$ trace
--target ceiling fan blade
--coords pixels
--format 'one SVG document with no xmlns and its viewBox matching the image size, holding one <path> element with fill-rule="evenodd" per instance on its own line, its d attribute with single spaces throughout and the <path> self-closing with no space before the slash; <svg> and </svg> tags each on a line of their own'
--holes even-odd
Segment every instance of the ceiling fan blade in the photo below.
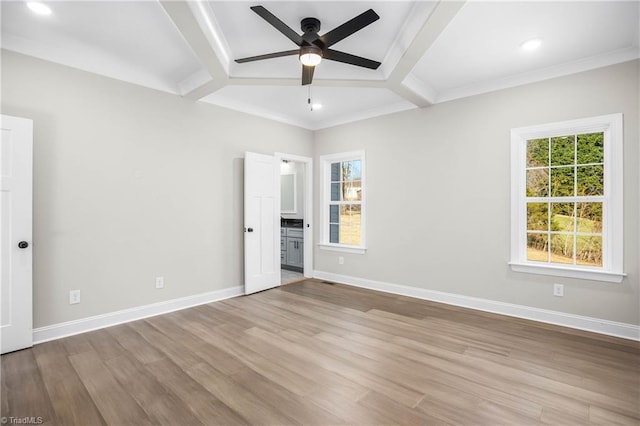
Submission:
<svg viewBox="0 0 640 426">
<path fill-rule="evenodd" d="M 312 83 L 315 67 L 313 66 L 304 66 L 303 64 L 302 71 L 302 85 L 308 85 Z"/>
<path fill-rule="evenodd" d="M 340 41 L 374 22 L 380 18 L 374 10 L 370 9 L 339 26 L 320 37 L 320 40 L 328 47 Z"/>
<path fill-rule="evenodd" d="M 354 55 L 330 49 L 326 49 L 323 55 L 323 59 L 331 60 L 371 69 L 377 69 L 382 63 L 375 61 Z"/>
<path fill-rule="evenodd" d="M 297 45 L 301 47 L 303 41 L 302 37 L 296 32 L 274 15 L 262 6 L 252 6 L 251 9 L 293 42 Z"/>
<path fill-rule="evenodd" d="M 276 52 L 268 54 L 260 55 L 249 57 L 234 60 L 237 63 L 243 63 L 261 60 L 281 57 L 295 55 L 299 54 L 299 48 L 294 50 Z"/>
</svg>

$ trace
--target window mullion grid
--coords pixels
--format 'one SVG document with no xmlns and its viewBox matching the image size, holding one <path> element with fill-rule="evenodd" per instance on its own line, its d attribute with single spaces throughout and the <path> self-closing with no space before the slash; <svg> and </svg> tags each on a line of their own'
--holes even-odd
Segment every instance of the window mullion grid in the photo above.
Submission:
<svg viewBox="0 0 640 426">
<path fill-rule="evenodd" d="M 526 202 L 529 203 L 534 202 L 541 203 L 548 202 L 557 203 L 580 202 L 605 202 L 605 196 L 580 196 L 546 197 L 526 197 Z"/>
<path fill-rule="evenodd" d="M 340 229 L 340 207 L 343 203 L 342 198 L 342 183 L 343 183 L 341 174 L 338 180 L 333 180 L 332 177 L 331 165 L 337 162 L 329 162 L 329 172 L 330 176 L 329 181 L 329 197 L 328 204 L 331 210 L 332 205 L 338 206 L 337 222 L 331 221 L 331 213 L 329 213 L 328 228 L 328 232 L 327 241 L 331 242 L 330 241 L 331 225 L 337 225 Z M 338 183 L 338 191 L 340 200 L 331 200 L 333 183 L 334 184 Z M 337 161 L 338 164 L 340 164 L 340 172 L 341 170 L 343 161 Z M 338 236 L 338 244 L 340 243 L 340 239 Z"/>
<path fill-rule="evenodd" d="M 577 209 L 577 201 L 573 203 L 573 251 L 573 265 L 577 264 Z M 574 191 L 574 195 L 577 199 L 577 178 L 578 180 L 577 171 L 577 133 L 574 137 Z"/>
<path fill-rule="evenodd" d="M 551 137 L 549 137 L 547 141 L 548 149 L 548 168 L 547 172 L 548 180 L 548 196 L 546 197 L 548 218 L 547 223 L 547 263 L 551 264 L 551 222 L 552 218 L 551 203 L 552 202 L 548 200 L 551 198 L 552 191 L 551 166 Z"/>
<path fill-rule="evenodd" d="M 342 168 L 343 160 L 338 162 L 340 171 L 340 175 L 337 181 L 331 180 L 331 186 L 334 184 L 338 184 L 338 192 L 339 200 L 330 200 L 329 204 L 334 205 L 338 207 L 337 218 L 337 222 L 330 222 L 330 226 L 332 224 L 338 226 L 338 244 L 342 243 L 341 242 L 340 234 L 341 232 L 341 206 L 343 202 L 342 197 L 342 189 L 343 185 L 342 174 Z"/>
<path fill-rule="evenodd" d="M 611 129 L 608 128 L 603 131 L 603 141 L 604 145 L 602 163 L 603 167 L 603 171 L 604 189 L 603 187 L 602 227 L 601 231 L 602 235 L 603 265 L 605 269 L 611 269 L 613 260 L 611 256 L 612 252 L 610 246 L 612 239 L 611 231 L 612 225 L 609 218 L 610 213 L 610 209 L 613 205 L 611 198 L 611 191 L 613 187 L 611 176 L 613 160 L 611 156 L 611 150 L 613 147 L 611 137 Z"/>
</svg>

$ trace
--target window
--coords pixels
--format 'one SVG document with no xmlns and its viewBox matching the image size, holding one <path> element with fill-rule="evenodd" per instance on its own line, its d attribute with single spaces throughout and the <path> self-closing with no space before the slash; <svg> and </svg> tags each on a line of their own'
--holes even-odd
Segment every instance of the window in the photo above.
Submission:
<svg viewBox="0 0 640 426">
<path fill-rule="evenodd" d="M 320 248 L 332 249 L 360 253 L 365 253 L 365 160 L 363 151 L 347 153 L 323 156 L 320 158 L 323 172 L 322 189 L 322 210 L 321 217 L 322 223 Z"/>
<path fill-rule="evenodd" d="M 511 130 L 512 144 L 512 228 L 511 267 L 515 271 L 616 282 L 623 280 L 622 256 L 622 114 L 610 115 Z"/>
</svg>

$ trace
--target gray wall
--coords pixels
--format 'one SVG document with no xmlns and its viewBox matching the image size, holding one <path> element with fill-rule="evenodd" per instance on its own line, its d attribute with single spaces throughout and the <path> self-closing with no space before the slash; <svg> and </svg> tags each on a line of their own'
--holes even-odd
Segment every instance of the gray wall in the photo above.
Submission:
<svg viewBox="0 0 640 426">
<path fill-rule="evenodd" d="M 314 136 L 314 146 L 316 194 L 320 167 L 317 160 L 320 155 L 362 149 L 366 150 L 367 172 L 367 253 L 362 255 L 315 250 L 315 270 L 505 302 L 639 325 L 639 224 L 638 62 L 635 61 L 583 73 L 341 126 L 316 132 Z M 625 243 L 624 267 L 629 276 L 620 284 L 616 284 L 524 274 L 511 272 L 507 264 L 510 253 L 510 128 L 587 117 L 618 112 L 624 113 Z M 565 295 L 562 299 L 552 295 L 552 283 L 565 283 Z M 345 256 L 344 266 L 338 264 L 338 256 Z M 316 218 L 320 201 L 316 195 Z"/>
<path fill-rule="evenodd" d="M 635 324 L 639 324 L 639 206 L 640 188 L 638 136 L 638 62 L 633 62 L 315 132 L 311 132 L 16 54 L 2 51 L 2 113 L 34 119 L 34 326 L 38 327 L 242 284 L 242 159 L 245 151 L 313 156 L 316 160 L 316 218 L 318 213 L 317 183 L 319 155 L 365 148 L 367 159 L 368 217 L 367 254 L 361 255 L 314 250 L 317 270 Z M 622 285 L 513 273 L 509 269 L 509 134 L 510 128 L 618 112 L 625 114 L 625 271 L 629 274 Z M 68 305 L 68 291 L 81 289 L 82 304 Z M 552 283 L 565 283 L 565 298 L 552 297 Z M 156 291 L 153 278 L 164 275 L 166 289 Z M 338 265 L 337 255 L 345 256 L 345 265 Z"/>
<path fill-rule="evenodd" d="M 239 285 L 243 284 L 242 184 L 244 151 L 312 156 L 312 133 L 306 130 L 235 112 L 13 53 L 2 51 L 2 113 L 34 119 L 34 326 L 38 327 L 142 305 Z M 68 295 L 71 289 L 81 289 L 82 303 L 69 306 Z M 155 276 L 165 276 L 165 289 L 155 290 Z"/>
</svg>

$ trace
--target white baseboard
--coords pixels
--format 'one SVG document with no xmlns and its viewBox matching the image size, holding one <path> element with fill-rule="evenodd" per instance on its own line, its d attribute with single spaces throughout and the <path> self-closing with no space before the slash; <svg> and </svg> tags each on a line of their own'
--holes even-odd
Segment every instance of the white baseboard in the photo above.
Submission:
<svg viewBox="0 0 640 426">
<path fill-rule="evenodd" d="M 33 343 L 36 344 L 107 327 L 153 316 L 234 297 L 244 294 L 243 286 L 237 286 L 224 289 L 141 306 L 104 314 L 33 329 Z"/>
<path fill-rule="evenodd" d="M 427 300 L 520 318 L 603 334 L 633 340 L 640 341 L 640 326 L 629 324 L 547 310 L 531 307 L 472 297 L 378 281 L 315 270 L 314 278 L 338 283 Z"/>
</svg>

